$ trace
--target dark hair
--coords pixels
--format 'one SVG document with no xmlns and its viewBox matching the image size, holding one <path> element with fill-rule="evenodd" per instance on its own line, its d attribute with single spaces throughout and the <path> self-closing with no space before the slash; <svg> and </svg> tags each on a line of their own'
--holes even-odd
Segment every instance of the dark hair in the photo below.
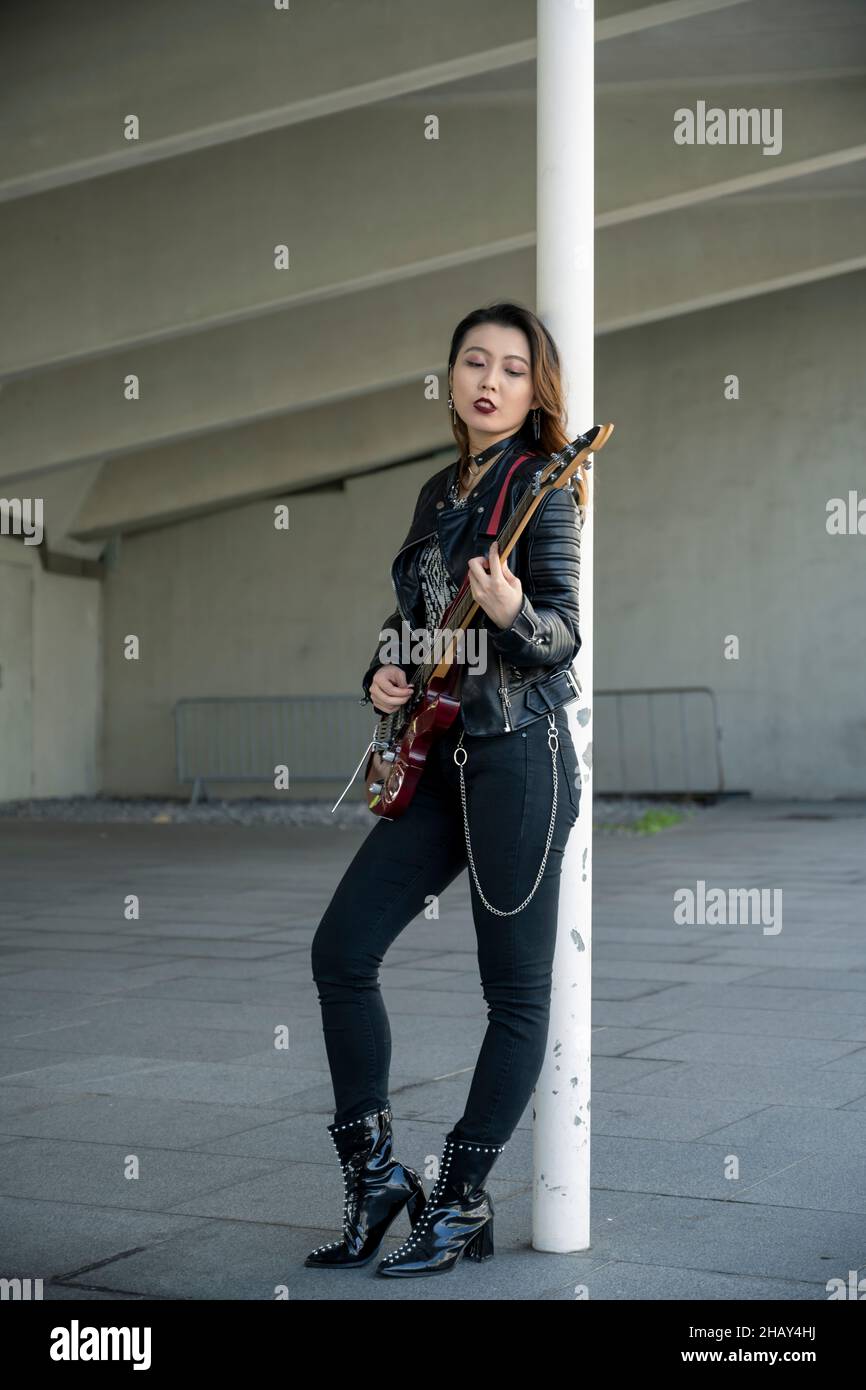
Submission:
<svg viewBox="0 0 866 1390">
<path fill-rule="evenodd" d="M 548 456 L 569 443 L 559 352 L 551 335 L 540 319 L 530 310 L 519 304 L 506 301 L 473 310 L 460 321 L 453 332 L 448 359 L 449 378 L 463 342 L 470 331 L 478 325 L 491 323 L 522 330 L 528 340 L 530 349 L 530 369 L 534 394 L 539 402 L 539 438 L 535 438 L 531 411 L 527 415 L 521 428 L 529 446 Z M 465 422 L 454 412 L 456 418 L 452 420 L 452 430 L 460 452 L 461 466 L 469 459 L 469 433 Z M 589 497 L 584 471 L 580 467 L 572 477 L 580 505 L 585 506 Z"/>
</svg>

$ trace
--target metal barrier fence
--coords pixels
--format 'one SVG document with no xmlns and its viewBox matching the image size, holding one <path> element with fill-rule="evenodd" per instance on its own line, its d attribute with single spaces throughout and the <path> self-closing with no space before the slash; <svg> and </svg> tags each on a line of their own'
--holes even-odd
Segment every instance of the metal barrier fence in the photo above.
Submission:
<svg viewBox="0 0 866 1390">
<path fill-rule="evenodd" d="M 370 705 L 351 695 L 317 695 L 313 696 L 184 698 L 175 703 L 176 776 L 180 784 L 192 784 L 191 801 L 198 801 L 208 782 L 262 782 L 274 786 L 275 767 L 287 766 L 290 784 L 329 782 L 344 787 L 370 739 L 377 718 Z M 595 690 L 594 721 L 594 787 L 597 795 L 706 794 L 724 790 L 720 729 L 714 692 L 706 686 Z"/>
<path fill-rule="evenodd" d="M 266 782 L 273 788 L 276 766 L 287 766 L 290 786 L 298 782 L 346 782 L 370 739 L 375 717 L 369 705 L 361 706 L 357 696 L 316 695 L 271 697 L 208 697 L 180 699 L 175 705 L 176 776 L 179 784 L 193 783 L 192 801 L 198 800 L 208 782 Z"/>
<path fill-rule="evenodd" d="M 715 692 L 706 686 L 596 689 L 594 717 L 594 780 L 596 794 L 649 795 L 713 794 L 725 790 L 721 750 L 721 731 Z"/>
</svg>

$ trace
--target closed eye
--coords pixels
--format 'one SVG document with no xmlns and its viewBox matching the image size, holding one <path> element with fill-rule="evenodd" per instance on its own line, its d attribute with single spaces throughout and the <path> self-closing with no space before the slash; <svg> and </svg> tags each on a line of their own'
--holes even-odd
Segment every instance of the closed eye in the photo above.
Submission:
<svg viewBox="0 0 866 1390">
<path fill-rule="evenodd" d="M 485 363 L 467 359 L 467 365 L 475 367 L 483 367 Z M 507 373 L 516 377 L 521 377 L 527 375 L 523 372 L 515 371 L 511 369 L 506 369 Z"/>
</svg>

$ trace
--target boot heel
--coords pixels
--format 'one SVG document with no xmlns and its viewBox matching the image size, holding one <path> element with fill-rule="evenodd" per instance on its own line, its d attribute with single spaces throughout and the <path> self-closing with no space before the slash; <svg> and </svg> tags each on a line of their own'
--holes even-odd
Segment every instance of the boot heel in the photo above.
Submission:
<svg viewBox="0 0 866 1390">
<path fill-rule="evenodd" d="M 426 1206 L 427 1200 L 423 1188 L 420 1187 L 412 1193 L 407 1203 L 407 1209 L 411 1226 L 414 1227 L 417 1223 L 422 1215 Z"/>
<path fill-rule="evenodd" d="M 466 1257 L 479 1262 L 491 1258 L 494 1254 L 493 1227 L 493 1218 L 491 1217 L 468 1243 L 464 1252 Z"/>
</svg>

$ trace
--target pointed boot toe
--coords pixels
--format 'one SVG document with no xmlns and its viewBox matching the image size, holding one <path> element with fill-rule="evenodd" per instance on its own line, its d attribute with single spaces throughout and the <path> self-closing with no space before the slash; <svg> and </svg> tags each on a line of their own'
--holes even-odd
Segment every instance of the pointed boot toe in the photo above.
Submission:
<svg viewBox="0 0 866 1390">
<path fill-rule="evenodd" d="M 493 1231 L 494 1206 L 490 1195 L 483 1187 L 483 1183 L 505 1146 L 483 1145 L 457 1139 L 452 1131 L 446 1138 L 439 1176 L 420 1219 L 407 1240 L 378 1264 L 376 1274 L 388 1277 L 417 1277 L 451 1272 L 463 1255 L 475 1262 L 489 1260 L 494 1254 Z"/>
<path fill-rule="evenodd" d="M 387 1231 L 402 1211 L 406 1208 L 413 1228 L 422 1217 L 426 1201 L 420 1175 L 393 1158 L 392 1112 L 389 1107 L 345 1123 L 328 1125 L 328 1131 L 337 1151 L 343 1172 L 345 1193 L 341 1238 L 312 1250 L 303 1263 L 310 1268 L 360 1268 L 370 1263 L 378 1254 Z"/>
</svg>

